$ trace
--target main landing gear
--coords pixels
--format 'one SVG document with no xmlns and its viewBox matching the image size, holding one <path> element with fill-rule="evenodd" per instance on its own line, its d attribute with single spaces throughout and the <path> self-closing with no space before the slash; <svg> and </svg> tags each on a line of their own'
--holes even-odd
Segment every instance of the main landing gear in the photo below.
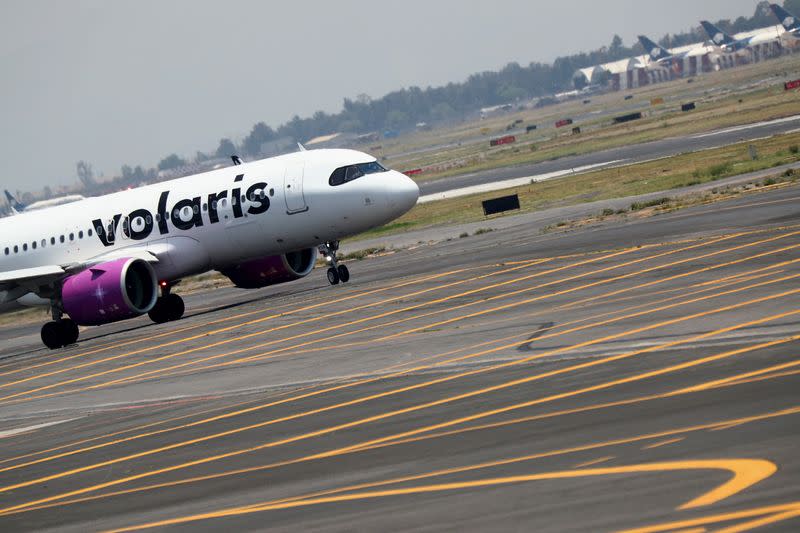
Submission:
<svg viewBox="0 0 800 533">
<path fill-rule="evenodd" d="M 184 315 L 185 307 L 183 300 L 180 296 L 171 293 L 171 285 L 162 282 L 161 287 L 161 295 L 157 300 L 155 305 L 152 310 L 148 312 L 148 315 L 154 323 L 162 323 L 179 320 Z"/>
<path fill-rule="evenodd" d="M 58 349 L 75 343 L 79 336 L 79 330 L 77 324 L 69 318 L 63 318 L 63 312 L 58 308 L 54 306 L 52 310 L 53 321 L 45 323 L 41 329 L 41 338 L 46 347 L 52 350 Z"/>
<path fill-rule="evenodd" d="M 329 241 L 319 246 L 319 252 L 323 254 L 330 265 L 327 271 L 327 279 L 331 285 L 335 285 L 339 283 L 347 283 L 350 278 L 349 269 L 344 265 L 339 265 L 336 256 L 339 246 L 339 241 Z"/>
</svg>

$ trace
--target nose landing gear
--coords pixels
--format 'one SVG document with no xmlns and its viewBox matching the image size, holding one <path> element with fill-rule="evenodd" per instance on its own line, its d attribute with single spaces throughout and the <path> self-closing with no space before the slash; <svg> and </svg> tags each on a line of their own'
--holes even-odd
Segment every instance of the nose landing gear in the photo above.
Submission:
<svg viewBox="0 0 800 533">
<path fill-rule="evenodd" d="M 350 278 L 350 274 L 346 265 L 339 265 L 336 256 L 339 246 L 339 241 L 329 241 L 319 246 L 319 252 L 324 255 L 330 266 L 327 271 L 327 279 L 331 285 L 335 285 L 339 283 L 347 283 Z"/>
</svg>

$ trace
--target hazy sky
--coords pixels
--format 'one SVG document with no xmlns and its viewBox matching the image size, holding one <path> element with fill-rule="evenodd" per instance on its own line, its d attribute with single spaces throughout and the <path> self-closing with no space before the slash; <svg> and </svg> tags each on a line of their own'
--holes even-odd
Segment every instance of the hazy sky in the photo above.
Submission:
<svg viewBox="0 0 800 533">
<path fill-rule="evenodd" d="M 0 4 L 0 186 L 12 189 L 31 190 L 75 182 L 75 162 L 83 158 L 93 164 L 96 172 L 114 176 L 122 164 L 153 166 L 172 151 L 184 156 L 215 149 L 221 136 L 242 140 L 255 122 L 262 120 L 275 127 L 295 114 L 306 116 L 317 110 L 337 112 L 344 98 L 363 93 L 376 97 L 407 85 L 427 86 L 462 80 L 472 73 L 501 67 L 508 62 L 552 61 L 556 56 L 592 49 L 609 43 L 615 32 L 630 46 L 639 32 L 657 37 L 694 26 L 699 19 L 733 18 L 754 13 L 756 0 L 576 0 L 566 1 L 408 0 L 388 2 L 360 0 L 281 2 L 227 0 L 150 1 L 2 0 Z"/>
</svg>

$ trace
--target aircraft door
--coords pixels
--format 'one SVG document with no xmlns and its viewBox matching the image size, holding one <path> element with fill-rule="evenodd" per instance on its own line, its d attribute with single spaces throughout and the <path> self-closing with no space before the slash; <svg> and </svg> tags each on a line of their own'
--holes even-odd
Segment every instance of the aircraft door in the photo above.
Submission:
<svg viewBox="0 0 800 533">
<path fill-rule="evenodd" d="M 288 214 L 292 214 L 306 211 L 308 208 L 305 201 L 303 190 L 304 164 L 302 163 L 292 163 L 287 166 L 284 177 L 284 194 L 287 212 Z"/>
</svg>

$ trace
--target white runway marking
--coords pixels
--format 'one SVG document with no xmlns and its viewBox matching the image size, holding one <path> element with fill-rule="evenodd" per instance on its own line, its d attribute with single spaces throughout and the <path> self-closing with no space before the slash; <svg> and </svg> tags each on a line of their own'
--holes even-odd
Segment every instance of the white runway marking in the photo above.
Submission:
<svg viewBox="0 0 800 533">
<path fill-rule="evenodd" d="M 483 184 L 465 187 L 422 196 L 418 199 L 418 203 L 424 203 L 488 192 L 526 185 L 547 180 L 585 172 L 591 170 L 620 163 L 626 161 L 626 159 L 612 161 L 572 168 L 534 176 L 530 176 L 499 181 Z"/>
<path fill-rule="evenodd" d="M 691 138 L 698 139 L 732 132 L 743 131 L 754 128 L 796 121 L 800 120 L 800 115 L 795 115 L 789 117 L 756 123 L 748 124 L 740 126 L 732 127 L 711 132 L 692 136 Z"/>
<path fill-rule="evenodd" d="M 11 429 L 13 430 L 0 431 L 0 439 L 5 438 L 11 437 L 16 435 L 40 429 L 51 426 L 69 422 L 74 420 L 77 418 L 71 418 L 67 419 L 49 422 L 19 428 Z"/>
</svg>

